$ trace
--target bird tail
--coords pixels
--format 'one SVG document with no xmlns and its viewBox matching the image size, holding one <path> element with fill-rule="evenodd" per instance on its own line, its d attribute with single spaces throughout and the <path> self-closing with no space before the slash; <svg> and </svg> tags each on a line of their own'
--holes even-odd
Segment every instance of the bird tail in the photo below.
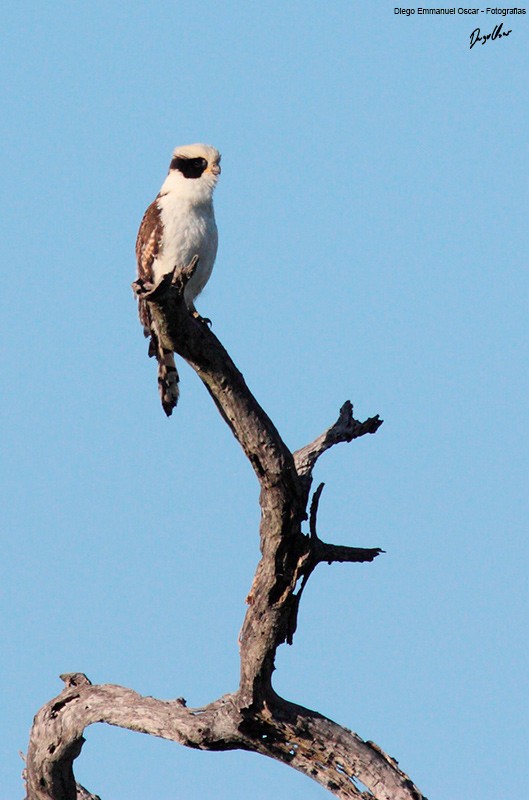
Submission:
<svg viewBox="0 0 529 800">
<path fill-rule="evenodd" d="M 158 364 L 158 384 L 161 402 L 164 411 L 167 416 L 171 416 L 173 410 L 177 405 L 179 397 L 179 375 L 176 366 L 173 352 L 161 346 L 156 335 L 151 330 L 151 340 L 149 348 L 149 355 L 156 357 Z"/>
<path fill-rule="evenodd" d="M 167 416 L 171 415 L 178 402 L 179 396 L 179 375 L 176 366 L 173 352 L 160 347 L 157 354 L 158 366 L 158 383 L 161 402 L 164 411 Z"/>
</svg>

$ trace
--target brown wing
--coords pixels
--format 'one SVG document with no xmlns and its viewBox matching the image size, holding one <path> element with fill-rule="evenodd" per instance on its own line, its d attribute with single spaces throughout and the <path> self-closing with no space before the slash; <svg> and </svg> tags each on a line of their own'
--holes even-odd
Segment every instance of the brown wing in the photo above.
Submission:
<svg viewBox="0 0 529 800">
<path fill-rule="evenodd" d="M 147 303 L 139 299 L 139 317 L 144 329 L 145 336 L 150 338 L 149 355 L 156 357 L 158 364 L 158 384 L 162 405 L 166 415 L 170 416 L 178 401 L 179 393 L 179 378 L 172 352 L 163 348 L 159 341 L 155 327 L 152 323 Z M 156 199 L 147 209 L 141 222 L 136 242 L 137 271 L 139 279 L 152 284 L 154 280 L 153 263 L 161 249 L 163 229 L 161 221 L 160 210 Z"/>
<path fill-rule="evenodd" d="M 156 199 L 147 209 L 140 225 L 136 242 L 137 272 L 139 278 L 146 282 L 152 283 L 154 278 L 152 267 L 154 261 L 161 247 L 163 229 L 161 221 L 160 210 Z M 145 335 L 150 336 L 150 319 L 146 303 L 139 300 L 139 314 L 140 320 L 144 327 Z"/>
<path fill-rule="evenodd" d="M 179 393 L 179 380 L 173 353 L 162 346 L 159 340 L 155 325 L 151 320 L 148 304 L 143 300 L 139 300 L 138 309 L 145 336 L 150 336 L 149 355 L 154 356 L 158 362 L 158 388 L 164 412 L 170 417 L 178 401 Z M 163 226 L 157 199 L 151 204 L 143 216 L 136 241 L 136 258 L 138 262 L 138 279 L 147 283 L 154 283 L 153 262 L 162 247 Z"/>
</svg>

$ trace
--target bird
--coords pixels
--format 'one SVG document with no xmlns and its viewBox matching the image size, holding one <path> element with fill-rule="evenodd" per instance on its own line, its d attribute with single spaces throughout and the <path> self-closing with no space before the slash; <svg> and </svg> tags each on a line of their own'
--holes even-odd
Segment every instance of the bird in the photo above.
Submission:
<svg viewBox="0 0 529 800">
<path fill-rule="evenodd" d="M 210 278 L 218 248 L 218 235 L 213 206 L 213 194 L 221 171 L 219 151 L 211 145 L 196 143 L 177 147 L 173 152 L 167 176 L 156 198 L 147 208 L 140 225 L 136 242 L 137 271 L 139 280 L 145 283 L 155 284 L 178 266 L 187 266 L 195 256 L 199 258 L 195 271 L 184 289 L 184 300 L 189 310 L 196 318 L 201 319 L 193 303 Z M 150 337 L 149 354 L 158 360 L 158 383 L 162 406 L 166 415 L 170 416 L 179 399 L 179 379 L 173 352 L 162 346 L 146 301 L 139 298 L 139 315 L 146 337 Z"/>
</svg>

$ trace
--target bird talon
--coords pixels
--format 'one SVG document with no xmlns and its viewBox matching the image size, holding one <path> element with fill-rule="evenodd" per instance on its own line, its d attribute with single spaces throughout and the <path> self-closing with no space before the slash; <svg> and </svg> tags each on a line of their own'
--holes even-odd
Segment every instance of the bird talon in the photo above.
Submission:
<svg viewBox="0 0 529 800">
<path fill-rule="evenodd" d="M 147 294 L 154 289 L 154 284 L 141 278 L 133 282 L 132 285 L 133 292 L 139 297 L 143 295 Z"/>
<path fill-rule="evenodd" d="M 193 316 L 197 321 L 206 325 L 210 328 L 212 327 L 212 320 L 206 317 L 202 317 L 196 310 L 193 312 Z"/>
</svg>

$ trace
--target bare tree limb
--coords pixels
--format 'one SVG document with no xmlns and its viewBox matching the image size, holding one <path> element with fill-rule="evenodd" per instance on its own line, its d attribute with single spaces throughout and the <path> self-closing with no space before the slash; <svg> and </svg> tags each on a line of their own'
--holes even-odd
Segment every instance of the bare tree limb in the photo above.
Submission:
<svg viewBox="0 0 529 800">
<path fill-rule="evenodd" d="M 359 548 L 328 544 L 319 539 L 316 529 L 317 510 L 323 484 L 315 492 L 310 509 L 309 534 L 302 532 L 302 524 L 308 517 L 307 508 L 313 468 L 320 455 L 335 444 L 375 432 L 382 422 L 376 415 L 362 423 L 354 420 L 351 402 L 344 403 L 337 422 L 310 444 L 292 454 L 265 412 L 254 398 L 226 350 L 204 322 L 191 316 L 183 301 L 183 288 L 196 267 L 196 259 L 187 268 L 177 269 L 154 287 L 138 281 L 132 286 L 147 301 L 163 347 L 174 350 L 194 368 L 251 463 L 261 487 L 260 559 L 248 599 L 248 606 L 240 636 L 240 688 L 201 708 L 188 708 L 182 698 L 164 702 L 115 685 L 93 685 L 83 672 L 62 674 L 65 689 L 37 713 L 30 737 L 25 773 L 28 800 L 98 800 L 74 781 L 73 763 L 81 751 L 85 727 L 100 721 L 167 739 L 189 747 L 207 750 L 246 749 L 282 761 L 317 781 L 338 797 L 377 800 L 426 800 L 392 758 L 377 747 L 317 713 L 280 698 L 273 689 L 271 680 L 277 646 L 293 640 L 301 595 L 311 573 L 320 562 L 370 562 L 382 552 L 379 548 Z"/>
<path fill-rule="evenodd" d="M 289 613 L 286 640 L 288 644 L 293 644 L 293 637 L 297 627 L 297 619 L 300 601 L 307 582 L 313 571 L 318 564 L 326 560 L 328 564 L 335 562 L 363 563 L 372 561 L 384 551 L 379 548 L 362 548 L 328 544 L 322 541 L 317 535 L 317 514 L 322 491 L 325 483 L 320 483 L 313 496 L 311 503 L 309 520 L 310 532 L 310 538 L 307 552 L 298 564 L 298 577 L 302 575 L 302 581 L 299 591 L 291 597 L 291 601 L 288 607 Z"/>
<path fill-rule="evenodd" d="M 316 549 L 316 557 L 317 563 L 327 562 L 329 565 L 336 562 L 343 563 L 361 563 L 372 562 L 379 554 L 386 552 L 379 548 L 363 548 L 329 544 L 319 540 Z"/>
<path fill-rule="evenodd" d="M 360 563 L 373 561 L 378 555 L 385 552 L 379 548 L 363 548 L 329 544 L 322 541 L 318 536 L 316 527 L 317 515 L 321 494 L 325 484 L 321 482 L 313 496 L 310 512 L 310 531 L 314 565 L 325 561 L 329 564 L 336 562 L 353 562 Z"/>
<path fill-rule="evenodd" d="M 368 433 L 375 433 L 383 422 L 377 415 L 361 422 L 353 418 L 353 404 L 348 400 L 343 404 L 337 421 L 312 442 L 294 453 L 294 458 L 298 474 L 302 476 L 310 476 L 318 458 L 327 450 L 338 443 L 349 442 Z"/>
<path fill-rule="evenodd" d="M 425 800 L 419 791 L 393 760 L 372 743 L 364 741 L 357 735 L 317 713 L 282 699 L 270 691 L 259 709 L 241 708 L 239 693 L 226 696 L 203 708 L 187 709 L 179 701 L 163 701 L 141 696 L 129 689 L 112 685 L 86 686 L 67 688 L 36 715 L 28 760 L 34 766 L 27 783 L 28 798 L 39 800 L 68 800 L 95 797 L 75 784 L 72 766 L 84 743 L 83 732 L 91 723 L 102 722 L 168 739 L 190 747 L 214 751 L 239 749 L 257 752 L 289 765 L 315 780 L 340 798 L 359 798 L 363 796 L 357 784 L 360 780 L 380 800 Z"/>
</svg>

